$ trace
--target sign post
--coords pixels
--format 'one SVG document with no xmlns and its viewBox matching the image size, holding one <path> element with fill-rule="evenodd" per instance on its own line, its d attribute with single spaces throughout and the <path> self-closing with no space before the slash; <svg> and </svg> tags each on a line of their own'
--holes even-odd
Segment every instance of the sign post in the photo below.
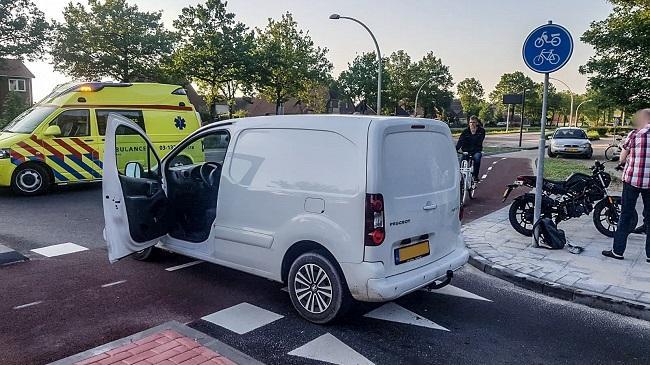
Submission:
<svg viewBox="0 0 650 365">
<path fill-rule="evenodd" d="M 554 24 L 550 20 L 547 24 L 539 27 L 531 32 L 525 41 L 522 52 L 525 63 L 531 69 L 536 72 L 544 74 L 544 85 L 542 109 L 540 124 L 539 152 L 537 163 L 537 168 L 533 225 L 537 223 L 541 216 L 542 198 L 542 190 L 544 167 L 545 145 L 546 138 L 545 131 L 548 107 L 548 89 L 550 73 L 554 72 L 562 68 L 569 60 L 573 51 L 573 40 L 571 34 L 564 27 Z M 533 245 L 536 241 L 533 237 Z"/>
</svg>

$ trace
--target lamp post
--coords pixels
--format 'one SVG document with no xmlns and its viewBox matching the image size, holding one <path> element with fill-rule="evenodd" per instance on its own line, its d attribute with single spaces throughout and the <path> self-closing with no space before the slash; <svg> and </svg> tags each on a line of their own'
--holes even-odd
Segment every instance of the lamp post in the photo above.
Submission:
<svg viewBox="0 0 650 365">
<path fill-rule="evenodd" d="M 569 86 L 564 82 L 563 81 L 556 78 L 550 77 L 550 79 L 559 82 L 565 86 L 568 90 L 570 94 L 571 100 L 570 107 L 569 126 L 571 126 L 573 120 L 574 94 Z M 575 126 L 577 127 L 577 120 Z"/>
<path fill-rule="evenodd" d="M 417 115 L 417 108 L 419 95 L 423 87 L 432 81 L 437 76 L 433 76 L 435 77 L 432 77 L 423 83 L 422 83 L 417 92 L 416 95 L 415 99 L 414 116 L 415 118 Z"/>
<path fill-rule="evenodd" d="M 382 61 L 380 49 L 376 39 L 374 35 L 371 31 L 365 24 L 358 20 L 354 18 L 350 17 L 342 16 L 338 14 L 331 14 L 328 18 L 333 20 L 344 19 L 350 20 L 355 22 L 362 26 L 370 35 L 375 45 L 377 53 L 378 61 L 378 76 L 377 99 L 377 107 L 376 114 L 379 115 L 381 114 L 381 96 L 382 74 Z"/>
<path fill-rule="evenodd" d="M 588 99 L 579 104 L 576 109 L 575 116 L 575 125 L 577 128 L 578 115 L 580 107 L 584 104 L 593 100 L 589 99 Z"/>
</svg>

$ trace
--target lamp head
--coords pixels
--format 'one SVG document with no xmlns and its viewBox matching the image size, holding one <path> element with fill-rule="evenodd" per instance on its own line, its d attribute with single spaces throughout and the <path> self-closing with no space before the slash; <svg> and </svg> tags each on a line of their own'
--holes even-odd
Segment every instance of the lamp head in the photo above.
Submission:
<svg viewBox="0 0 650 365">
<path fill-rule="evenodd" d="M 329 19 L 335 20 L 340 19 L 340 15 L 338 14 L 331 14 L 329 17 Z"/>
</svg>

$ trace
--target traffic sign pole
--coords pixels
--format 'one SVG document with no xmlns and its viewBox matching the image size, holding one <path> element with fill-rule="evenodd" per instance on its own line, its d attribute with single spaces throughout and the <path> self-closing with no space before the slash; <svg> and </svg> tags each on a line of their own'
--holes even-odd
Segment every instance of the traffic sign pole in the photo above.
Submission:
<svg viewBox="0 0 650 365">
<path fill-rule="evenodd" d="M 545 146 L 546 139 L 545 132 L 545 128 L 547 119 L 548 103 L 548 95 L 549 73 L 545 73 L 544 81 L 542 111 L 542 115 L 540 121 L 540 133 L 538 154 L 535 199 L 534 212 L 534 222 L 538 222 L 541 216 L 542 198 L 542 191 L 544 168 Z M 533 237 L 533 245 L 538 246 L 534 238 Z"/>
<path fill-rule="evenodd" d="M 541 216 L 545 146 L 546 139 L 545 130 L 548 108 L 548 93 L 550 73 L 554 72 L 562 68 L 569 60 L 573 52 L 573 39 L 570 33 L 564 27 L 554 24 L 550 20 L 549 23 L 539 27 L 531 32 L 525 41 L 522 52 L 525 63 L 531 69 L 536 72 L 544 74 L 544 85 L 542 111 L 540 122 L 540 131 L 536 181 L 535 198 L 533 224 L 537 223 Z M 536 245 L 535 239 L 533 237 L 533 245 Z M 523 111 L 522 109 L 522 125 L 523 123 Z M 537 233 L 538 232 L 534 232 L 534 237 Z"/>
</svg>

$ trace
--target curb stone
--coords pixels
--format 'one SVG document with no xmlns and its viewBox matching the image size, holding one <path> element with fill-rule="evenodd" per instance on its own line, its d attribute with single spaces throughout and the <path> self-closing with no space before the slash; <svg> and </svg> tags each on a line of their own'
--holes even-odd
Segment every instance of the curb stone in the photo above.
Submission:
<svg viewBox="0 0 650 365">
<path fill-rule="evenodd" d="M 0 244 L 0 266 L 8 265 L 13 263 L 25 261 L 29 261 L 29 258 L 10 248 L 4 245 Z"/>
<path fill-rule="evenodd" d="M 470 254 L 469 263 L 478 269 L 488 274 L 512 283 L 517 286 L 548 296 L 581 304 L 594 308 L 606 310 L 625 315 L 650 321 L 650 306 L 645 304 L 633 301 L 605 295 L 587 290 L 573 288 L 568 286 L 543 280 L 529 275 L 523 274 L 491 262 L 478 254 L 474 250 L 469 249 Z"/>
</svg>

